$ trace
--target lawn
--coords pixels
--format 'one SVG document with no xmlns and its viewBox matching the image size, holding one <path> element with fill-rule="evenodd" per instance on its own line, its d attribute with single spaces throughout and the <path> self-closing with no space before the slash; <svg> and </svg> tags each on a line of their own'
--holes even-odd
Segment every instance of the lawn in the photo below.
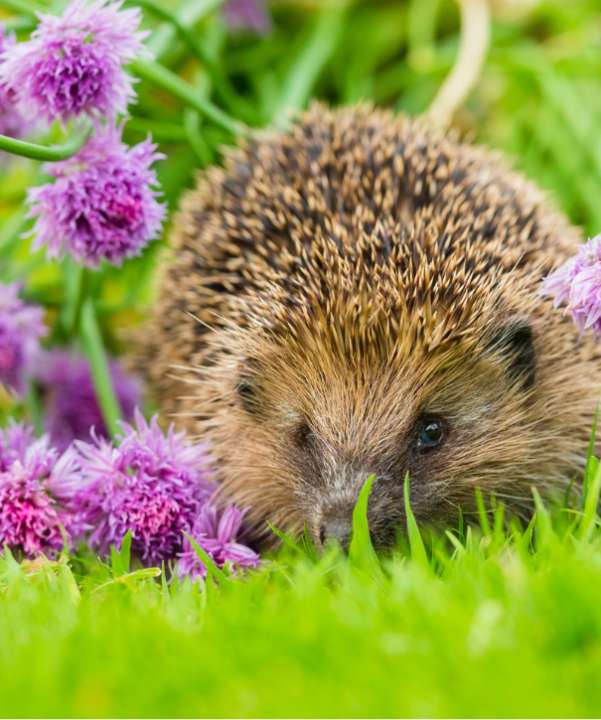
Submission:
<svg viewBox="0 0 601 720">
<path fill-rule="evenodd" d="M 364 527 L 358 523 L 350 560 L 333 548 L 315 560 L 301 547 L 278 553 L 245 577 L 209 581 L 205 587 L 144 577 L 144 569 L 127 573 L 126 553 L 114 557 L 112 565 L 66 557 L 55 564 L 20 565 L 7 556 L 1 564 L 0 659 L 1 713 L 13 716 L 598 716 L 601 706 L 601 539 L 594 510 L 601 475 L 597 472 L 585 511 L 542 510 L 528 530 L 505 529 L 498 508 L 481 531 L 474 529 L 426 544 L 428 557 L 414 535 L 411 550 L 375 564 L 365 541 Z"/>
<path fill-rule="evenodd" d="M 128 552 L 127 540 L 108 557 L 85 546 L 23 561 L 21 551 L 6 549 L 0 560 L 0 716 L 600 716 L 601 708 L 601 524 L 597 515 L 601 477 L 595 457 L 589 457 L 583 495 L 542 503 L 529 526 L 507 517 L 501 504 L 481 510 L 479 523 L 434 534 L 411 526 L 393 556 L 375 559 L 365 523 L 366 488 L 356 511 L 350 556 L 332 547 L 317 555 L 309 544 L 286 539 L 282 548 L 262 557 L 259 568 L 233 574 L 210 564 L 206 582 L 172 577 L 167 566 L 143 568 Z M 119 267 L 103 261 L 98 270 L 83 269 L 77 257 L 51 258 L 31 245 L 32 218 L 27 218 L 27 189 L 49 182 L 48 169 L 32 158 L 0 159 L 0 283 L 21 282 L 23 300 L 43 308 L 46 349 L 61 347 L 87 358 L 107 433 L 114 429 L 118 412 L 106 358 L 127 356 L 128 338 L 148 313 L 173 211 L 198 169 L 220 162 L 224 145 L 234 144 L 241 125 L 258 128 L 283 125 L 289 111 L 305 107 L 313 97 L 337 105 L 366 100 L 417 116 L 426 111 L 453 64 L 459 41 L 459 14 L 454 0 L 273 0 L 258 30 L 232 28 L 217 0 L 133 0 L 124 6 L 141 9 L 146 45 L 155 57 L 129 60 L 137 97 L 124 122 L 123 141 L 132 146 L 151 134 L 164 156 L 155 166 L 167 214 L 159 237 Z M 598 0 L 492 0 L 491 45 L 475 87 L 454 116 L 453 126 L 461 135 L 504 152 L 518 169 L 540 184 L 587 237 L 601 231 L 601 9 Z M 0 391 L 0 427 L 17 418 L 49 432 L 57 413 L 52 378 L 31 377 L 23 394 Z M 22 42 L 36 26 L 35 8 L 60 14 L 67 2 L 0 0 L 0 20 Z M 77 120 L 32 127 L 26 138 L 42 148 L 85 140 Z M 148 418 L 154 410 L 148 398 L 144 406 Z"/>
</svg>

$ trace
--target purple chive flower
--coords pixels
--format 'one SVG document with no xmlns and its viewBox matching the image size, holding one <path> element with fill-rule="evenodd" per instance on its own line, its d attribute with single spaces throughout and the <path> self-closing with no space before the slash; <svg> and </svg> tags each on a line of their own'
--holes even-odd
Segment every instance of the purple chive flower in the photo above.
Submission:
<svg viewBox="0 0 601 720">
<path fill-rule="evenodd" d="M 267 10 L 265 0 L 227 0 L 222 9 L 224 18 L 228 26 L 232 29 L 245 29 L 253 31 L 259 34 L 267 34 L 271 29 L 272 25 L 270 16 Z"/>
<path fill-rule="evenodd" d="M 59 349 L 55 349 L 42 354 L 33 373 L 34 379 L 41 385 L 45 401 L 45 413 L 46 429 L 54 446 L 61 451 L 66 449 L 74 439 L 90 439 L 92 428 L 98 438 L 109 436 L 95 392 L 89 363 L 86 358 L 74 352 Z M 127 420 L 133 419 L 136 406 L 140 404 L 142 393 L 140 384 L 136 378 L 125 373 L 120 364 L 114 360 L 110 360 L 109 367 L 113 384 L 123 417 Z"/>
<path fill-rule="evenodd" d="M 15 94 L 4 82 L 0 80 L 0 133 L 15 138 L 19 138 L 26 134 L 32 124 L 26 120 L 18 108 L 17 105 Z M 1 74 L 1 66 L 7 53 L 9 53 L 14 46 L 16 42 L 14 35 L 6 35 L 3 27 L 0 24 L 0 76 Z"/>
<path fill-rule="evenodd" d="M 207 455 L 204 446 L 187 443 L 183 433 L 176 433 L 172 426 L 166 434 L 161 432 L 156 417 L 149 423 L 136 411 L 135 426 L 123 423 L 123 435 L 117 447 L 100 438 L 89 444 L 77 440 L 74 445 L 81 463 L 81 485 L 74 498 L 74 505 L 82 522 L 93 528 L 89 541 L 92 547 L 104 556 L 112 545 L 119 547 L 128 529 L 132 535 L 132 552 L 146 565 L 156 565 L 174 558 L 181 552 L 184 532 L 188 532 L 203 506 L 217 487 L 209 478 Z"/>
<path fill-rule="evenodd" d="M 237 536 L 243 519 L 244 513 L 231 505 L 220 515 L 217 507 L 210 503 L 206 503 L 203 507 L 191 530 L 190 535 L 214 561 L 217 566 L 221 568 L 229 563 L 234 568 L 258 567 L 259 555 L 246 546 L 236 541 Z M 198 578 L 206 576 L 206 568 L 196 553 L 187 537 L 175 570 L 180 577 Z"/>
<path fill-rule="evenodd" d="M 33 443 L 34 437 L 33 427 L 25 424 L 12 422 L 6 429 L 0 429 L 0 473 L 4 473 L 17 461 L 23 462 L 28 447 Z"/>
<path fill-rule="evenodd" d="M 119 266 L 124 259 L 139 255 L 144 247 L 159 234 L 166 209 L 157 199 L 158 192 L 152 189 L 157 183 L 157 176 L 151 168 L 153 163 L 163 157 L 148 139 L 130 148 L 121 141 L 119 129 L 109 128 L 91 138 L 80 152 L 70 159 L 45 166 L 46 172 L 55 178 L 55 182 L 29 190 L 30 216 L 36 218 L 34 247 L 47 246 L 49 257 L 60 257 L 67 251 L 77 260 L 92 268 L 97 267 L 102 259 Z"/>
<path fill-rule="evenodd" d="M 542 294 L 554 297 L 554 306 L 565 305 L 581 331 L 592 328 L 597 335 L 601 335 L 601 234 L 579 247 L 576 255 L 544 279 L 542 287 Z"/>
<path fill-rule="evenodd" d="M 4 61 L 0 69 L 0 79 L 14 94 L 27 117 L 34 116 L 51 122 L 56 119 L 65 120 L 83 114 L 112 117 L 118 113 L 124 113 L 129 102 L 134 96 L 131 78 L 123 71 L 123 66 L 144 51 L 142 42 L 148 33 L 137 31 L 142 17 L 138 8 L 122 10 L 122 0 L 111 2 L 104 0 L 73 0 L 61 17 L 39 14 L 40 22 L 29 41 L 16 44 L 4 56 Z"/>
<path fill-rule="evenodd" d="M 76 459 L 72 453 L 59 454 L 55 449 L 50 447 L 47 436 L 34 440 L 31 428 L 21 425 L 14 425 L 0 432 L 0 546 L 8 545 L 11 551 L 26 557 L 33 557 L 42 553 L 52 556 L 64 548 L 63 532 L 69 537 L 69 533 L 80 532 L 66 507 L 77 475 Z"/>
<path fill-rule="evenodd" d="M 0 283 L 0 382 L 17 394 L 21 394 L 24 390 L 26 377 L 29 372 L 39 350 L 39 340 L 47 332 L 43 322 L 43 312 L 41 308 L 27 304 L 19 298 L 20 286 L 15 283 L 7 285 Z"/>
</svg>

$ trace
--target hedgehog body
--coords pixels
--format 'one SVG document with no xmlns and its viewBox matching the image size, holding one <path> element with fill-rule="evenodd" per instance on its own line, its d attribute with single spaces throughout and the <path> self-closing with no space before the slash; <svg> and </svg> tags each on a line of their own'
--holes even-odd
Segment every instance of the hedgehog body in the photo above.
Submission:
<svg viewBox="0 0 601 720">
<path fill-rule="evenodd" d="M 149 379 L 162 410 L 193 434 L 209 441 L 225 494 L 249 510 L 254 529 L 261 536 L 269 522 L 291 533 L 307 526 L 321 541 L 333 535 L 345 543 L 357 494 L 368 475 L 376 475 L 368 512 L 372 534 L 378 545 L 390 544 L 404 520 L 403 480 L 409 472 L 413 511 L 420 522 L 446 522 L 474 511 L 475 487 L 494 494 L 517 512 L 529 511 L 532 485 L 542 493 L 564 486 L 581 472 L 601 380 L 601 362 L 590 339 L 580 338 L 568 319 L 539 296 L 540 279 L 574 252 L 581 237 L 530 183 L 511 171 L 497 155 L 425 129 L 414 121 L 367 107 L 330 111 L 318 104 L 296 121 L 288 132 L 260 136 L 228 155 L 224 169 L 210 169 L 185 199 L 174 226 L 172 257 L 162 276 L 159 301 L 150 334 Z"/>
</svg>

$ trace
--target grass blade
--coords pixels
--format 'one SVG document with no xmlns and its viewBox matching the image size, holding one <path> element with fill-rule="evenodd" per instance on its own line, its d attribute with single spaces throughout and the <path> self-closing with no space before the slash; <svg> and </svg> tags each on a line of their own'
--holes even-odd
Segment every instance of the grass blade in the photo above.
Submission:
<svg viewBox="0 0 601 720">
<path fill-rule="evenodd" d="M 584 500 L 584 508 L 579 530 L 579 537 L 584 540 L 589 540 L 591 536 L 598 519 L 597 513 L 601 488 L 601 464 L 596 460 L 596 468 L 594 474 L 589 482 Z"/>
<path fill-rule="evenodd" d="M 406 473 L 404 483 L 404 499 L 407 529 L 408 536 L 412 559 L 422 566 L 426 567 L 429 563 L 425 547 L 414 515 L 410 503 L 410 480 L 409 473 Z"/>
<path fill-rule="evenodd" d="M 120 548 L 118 550 L 115 546 L 111 546 L 111 563 L 113 574 L 116 577 L 127 574 L 130 570 L 132 534 L 131 530 L 128 530 L 122 540 Z"/>
<path fill-rule="evenodd" d="M 378 558 L 372 544 L 367 516 L 368 501 L 375 479 L 375 475 L 369 475 L 360 492 L 355 506 L 353 512 L 353 518 L 352 535 L 349 550 L 349 560 L 352 565 L 356 567 L 372 571 L 377 570 L 378 573 L 381 570 Z"/>
<path fill-rule="evenodd" d="M 491 537 L 491 528 L 488 516 L 488 512 L 480 488 L 476 488 L 475 493 L 477 508 L 482 531 L 485 537 Z"/>
<path fill-rule="evenodd" d="M 227 583 L 229 580 L 228 576 L 218 567 L 210 556 L 191 535 L 184 533 L 185 537 L 187 538 L 199 559 L 200 559 L 207 571 L 208 575 L 218 582 Z"/>
</svg>

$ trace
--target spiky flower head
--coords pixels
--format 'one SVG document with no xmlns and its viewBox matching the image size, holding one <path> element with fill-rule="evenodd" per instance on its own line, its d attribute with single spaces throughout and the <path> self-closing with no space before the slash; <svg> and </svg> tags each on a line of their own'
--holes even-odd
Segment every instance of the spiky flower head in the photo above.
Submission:
<svg viewBox="0 0 601 720">
<path fill-rule="evenodd" d="M 41 386 L 44 398 L 45 419 L 46 429 L 54 446 L 64 451 L 74 439 L 90 440 L 92 429 L 98 437 L 108 438 L 109 434 L 105 424 L 95 391 L 89 363 L 85 357 L 75 352 L 62 349 L 55 349 L 42 353 L 34 373 L 34 378 Z M 118 361 L 110 359 L 109 366 L 112 382 L 123 417 L 127 420 L 133 419 L 135 409 L 141 402 L 141 386 L 137 379 L 125 372 Z"/>
<path fill-rule="evenodd" d="M 231 504 L 221 514 L 216 506 L 208 501 L 203 507 L 191 530 L 190 535 L 211 558 L 219 568 L 223 568 L 226 564 L 232 565 L 232 569 L 257 567 L 259 563 L 259 556 L 255 551 L 236 541 L 242 522 L 244 513 Z M 186 538 L 183 549 L 176 567 L 176 571 L 179 576 L 192 578 L 205 577 L 207 572 L 206 568 L 198 556 L 188 538 Z"/>
<path fill-rule="evenodd" d="M 79 153 L 67 160 L 45 166 L 46 172 L 54 177 L 55 182 L 29 190 L 30 217 L 36 218 L 34 247 L 47 246 L 49 257 L 60 257 L 66 252 L 85 265 L 94 268 L 103 260 L 119 266 L 124 259 L 139 255 L 144 247 L 159 234 L 166 209 L 157 199 L 157 176 L 150 166 L 164 156 L 156 152 L 156 146 L 148 139 L 130 148 L 122 142 L 120 129 L 107 128 L 90 139 Z"/>
<path fill-rule="evenodd" d="M 33 557 L 42 553 L 52 556 L 63 549 L 65 538 L 80 532 L 67 508 L 73 485 L 77 476 L 77 466 L 75 456 L 69 452 L 61 455 L 50 446 L 47 436 L 35 440 L 31 428 L 21 425 L 12 425 L 8 429 L 0 430 L 0 545 L 8 545 L 11 551 L 26 557 Z"/>
<path fill-rule="evenodd" d="M 601 335 L 601 234 L 590 240 L 579 248 L 577 254 L 543 280 L 542 294 L 553 297 L 555 306 L 564 305 L 571 314 L 575 322 L 582 331 L 592 328 L 597 335 Z"/>
<path fill-rule="evenodd" d="M 223 7 L 223 16 L 228 26 L 233 29 L 245 29 L 253 31 L 260 34 L 264 34 L 270 31 L 271 27 L 271 18 L 267 9 L 265 0 L 227 0 Z"/>
<path fill-rule="evenodd" d="M 17 106 L 17 102 L 15 94 L 7 85 L 4 81 L 0 80 L 0 133 L 12 137 L 18 138 L 23 136 L 31 126 L 31 123 L 27 121 Z M 0 78 L 1 76 L 1 66 L 7 53 L 9 53 L 14 46 L 16 42 L 14 35 L 5 33 L 4 27 L 0 24 Z"/>
<path fill-rule="evenodd" d="M 4 284 L 0 283 L 0 382 L 18 395 L 23 392 L 25 385 L 25 380 L 40 349 L 39 339 L 47 333 L 43 321 L 43 310 L 39 307 L 26 304 L 19 296 L 20 287 L 18 283 Z"/>
<path fill-rule="evenodd" d="M 181 552 L 184 533 L 189 532 L 203 505 L 217 488 L 209 478 L 207 453 L 203 446 L 189 443 L 183 434 L 175 432 L 172 426 L 165 434 L 160 428 L 156 417 L 148 424 L 140 413 L 136 412 L 134 425 L 123 424 L 123 433 L 117 447 L 102 439 L 89 443 L 76 441 L 75 446 L 81 465 L 81 485 L 74 498 L 78 514 L 82 521 L 94 528 L 90 537 L 90 545 L 101 554 L 106 554 L 112 545 L 119 547 L 126 533 L 132 531 L 132 551 L 146 565 L 155 565 L 174 558 Z"/>
<path fill-rule="evenodd" d="M 6 472 L 16 461 L 23 462 L 28 447 L 33 443 L 34 437 L 34 433 L 32 427 L 23 423 L 18 423 L 12 422 L 8 427 L 0 430 L 0 473 Z"/>
<path fill-rule="evenodd" d="M 111 2 L 107 0 L 73 0 L 60 17 L 40 13 L 40 22 L 29 41 L 17 44 L 4 54 L 4 61 L 0 69 L 0 79 L 14 94 L 25 113 L 51 122 L 57 119 L 64 121 L 83 114 L 112 117 L 118 113 L 124 113 L 134 94 L 131 77 L 124 72 L 123 66 L 144 51 L 142 42 L 147 33 L 137 31 L 142 17 L 138 8 L 122 9 L 122 0 Z"/>
</svg>

